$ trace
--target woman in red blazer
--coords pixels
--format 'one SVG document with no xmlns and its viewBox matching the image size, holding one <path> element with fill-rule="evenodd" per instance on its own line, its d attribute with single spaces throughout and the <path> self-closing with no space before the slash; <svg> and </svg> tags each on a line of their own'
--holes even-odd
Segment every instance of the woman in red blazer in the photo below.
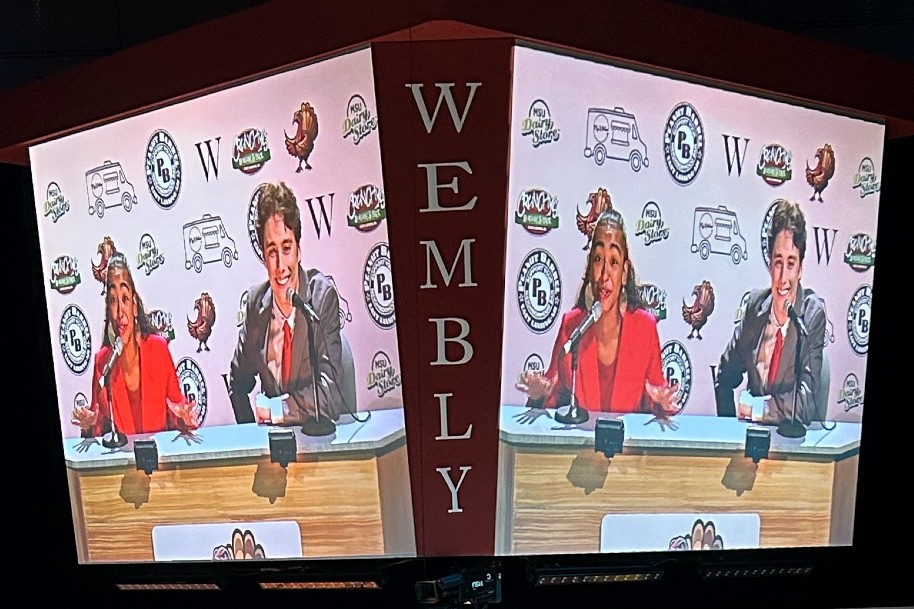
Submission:
<svg viewBox="0 0 914 609">
<path fill-rule="evenodd" d="M 526 373 L 517 386 L 528 395 L 527 406 L 540 408 L 565 406 L 570 403 L 572 382 L 571 355 L 565 355 L 563 349 L 570 336 L 588 314 L 597 298 L 600 302 L 603 312 L 578 343 L 578 366 L 575 390 L 577 404 L 587 409 L 620 413 L 649 412 L 663 416 L 675 414 L 679 410 L 677 388 L 668 386 L 662 374 L 659 339 L 654 317 L 643 308 L 639 297 L 622 217 L 618 210 L 610 209 L 598 217 L 592 234 L 584 277 L 576 306 L 563 316 L 548 369 L 544 374 Z"/>
<path fill-rule="evenodd" d="M 189 431 L 199 426 L 199 414 L 195 401 L 188 401 L 180 389 L 173 360 L 166 340 L 155 333 L 147 318 L 144 307 L 123 254 L 114 254 L 109 262 L 106 277 L 106 317 L 102 348 L 95 354 L 91 406 L 74 408 L 72 422 L 82 430 L 83 437 L 95 437 L 107 433 L 111 427 L 111 406 L 108 400 L 108 389 L 99 386 L 106 363 L 110 360 L 117 338 L 121 339 L 122 349 L 108 375 L 107 384 L 111 391 L 115 427 L 120 434 L 148 434 L 168 430 Z"/>
</svg>

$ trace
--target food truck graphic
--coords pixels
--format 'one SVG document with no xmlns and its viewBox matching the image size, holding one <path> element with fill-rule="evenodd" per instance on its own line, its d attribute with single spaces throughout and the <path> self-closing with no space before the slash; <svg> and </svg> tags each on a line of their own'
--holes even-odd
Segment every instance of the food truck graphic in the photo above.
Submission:
<svg viewBox="0 0 914 609">
<path fill-rule="evenodd" d="M 188 270 L 192 268 L 199 273 L 203 270 L 203 265 L 221 260 L 227 268 L 232 266 L 233 260 L 238 260 L 238 254 L 235 242 L 227 233 L 220 216 L 213 216 L 205 213 L 202 218 L 195 220 L 184 225 L 183 230 L 185 258 L 185 266 Z"/>
<path fill-rule="evenodd" d="M 88 200 L 88 211 L 90 215 L 96 214 L 98 218 L 102 218 L 107 208 L 122 206 L 128 213 L 137 201 L 133 185 L 126 178 L 121 163 L 106 160 L 103 164 L 86 172 L 86 181 Z"/>
<path fill-rule="evenodd" d="M 649 165 L 646 145 L 640 137 L 638 126 L 634 115 L 626 112 L 620 106 L 613 109 L 590 108 L 588 112 L 586 145 L 584 151 L 585 158 L 592 157 L 598 166 L 602 166 L 606 158 L 627 161 L 635 172 Z"/>
<path fill-rule="evenodd" d="M 739 264 L 740 261 L 748 258 L 745 239 L 741 233 L 735 212 L 728 210 L 724 205 L 716 207 L 699 207 L 694 210 L 691 252 L 699 254 L 703 260 L 707 259 L 711 253 L 729 255 L 734 264 Z"/>
</svg>

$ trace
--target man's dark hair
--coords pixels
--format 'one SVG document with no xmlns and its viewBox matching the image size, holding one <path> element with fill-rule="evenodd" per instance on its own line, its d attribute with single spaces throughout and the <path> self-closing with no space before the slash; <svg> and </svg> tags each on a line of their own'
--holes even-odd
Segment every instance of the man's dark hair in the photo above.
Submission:
<svg viewBox="0 0 914 609">
<path fill-rule="evenodd" d="M 807 235 L 805 217 L 798 203 L 782 200 L 778 200 L 767 236 L 769 256 L 773 256 L 774 241 L 779 233 L 784 230 L 792 231 L 794 245 L 799 250 L 801 264 L 805 257 Z"/>
<path fill-rule="evenodd" d="M 282 216 L 285 226 L 294 233 L 296 244 L 300 245 L 301 235 L 301 220 L 300 211 L 294 193 L 284 182 L 263 184 L 260 189 L 257 205 L 257 213 L 256 230 L 261 249 L 265 247 L 264 240 L 265 226 L 268 220 L 277 214 Z"/>
</svg>

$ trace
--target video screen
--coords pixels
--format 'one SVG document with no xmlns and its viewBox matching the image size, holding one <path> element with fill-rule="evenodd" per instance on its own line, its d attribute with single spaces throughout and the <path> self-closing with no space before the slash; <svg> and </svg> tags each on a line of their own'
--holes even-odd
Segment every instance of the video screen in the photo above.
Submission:
<svg viewBox="0 0 914 609">
<path fill-rule="evenodd" d="M 846 545 L 852 544 L 859 444 L 863 417 L 884 132 L 882 124 L 818 109 L 529 47 L 516 47 L 514 56 L 501 404 L 498 554 L 555 554 Z"/>
<path fill-rule="evenodd" d="M 394 302 L 371 56 L 366 48 L 36 145 L 30 150 L 59 413 L 79 561 L 83 563 L 414 556 L 415 550 Z"/>
</svg>

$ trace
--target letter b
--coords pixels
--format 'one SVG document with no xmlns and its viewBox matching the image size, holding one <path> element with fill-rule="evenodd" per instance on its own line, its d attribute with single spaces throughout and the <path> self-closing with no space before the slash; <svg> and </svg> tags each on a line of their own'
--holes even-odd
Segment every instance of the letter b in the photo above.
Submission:
<svg viewBox="0 0 914 609">
<path fill-rule="evenodd" d="M 470 326 L 466 320 L 461 318 L 429 318 L 429 321 L 436 324 L 437 343 L 437 358 L 429 364 L 432 365 L 459 365 L 467 363 L 472 359 L 474 352 L 472 344 L 465 340 L 469 333 Z M 463 354 L 461 358 L 457 360 L 448 360 L 446 354 L 446 342 L 453 342 L 459 344 L 463 350 Z M 445 336 L 445 326 L 449 322 L 453 322 L 458 324 L 461 329 L 459 336 L 453 337 L 449 337 Z"/>
</svg>

